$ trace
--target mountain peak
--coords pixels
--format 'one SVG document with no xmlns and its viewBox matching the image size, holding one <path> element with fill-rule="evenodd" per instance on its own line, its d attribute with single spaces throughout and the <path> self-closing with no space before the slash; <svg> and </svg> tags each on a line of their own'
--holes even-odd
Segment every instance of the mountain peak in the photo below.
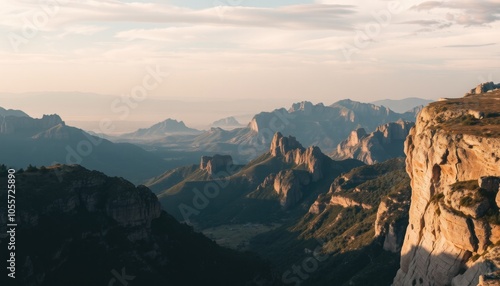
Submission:
<svg viewBox="0 0 500 286">
<path fill-rule="evenodd" d="M 165 119 L 165 120 L 155 124 L 148 128 L 142 128 L 132 133 L 128 134 L 122 135 L 123 137 L 140 138 L 142 139 L 147 138 L 161 138 L 167 135 L 172 134 L 196 134 L 201 132 L 198 130 L 187 127 L 183 121 L 180 121 L 170 118 Z"/>
<path fill-rule="evenodd" d="M 235 119 L 237 118 L 230 116 L 232 117 L 223 118 L 215 121 L 209 126 L 214 127 L 238 127 L 243 126 Z"/>
<path fill-rule="evenodd" d="M 271 155 L 275 157 L 281 155 L 286 156 L 286 155 L 289 151 L 297 149 L 304 150 L 304 147 L 297 141 L 295 137 L 291 136 L 285 137 L 279 132 L 277 132 L 274 136 L 271 143 L 270 150 Z"/>
<path fill-rule="evenodd" d="M 324 104 L 323 103 L 319 103 L 315 105 L 311 102 L 307 101 L 301 101 L 303 102 L 294 103 L 288 111 L 290 113 L 294 112 L 301 111 L 307 114 L 309 114 L 313 111 L 315 107 L 319 108 L 323 108 L 324 106 Z"/>
</svg>

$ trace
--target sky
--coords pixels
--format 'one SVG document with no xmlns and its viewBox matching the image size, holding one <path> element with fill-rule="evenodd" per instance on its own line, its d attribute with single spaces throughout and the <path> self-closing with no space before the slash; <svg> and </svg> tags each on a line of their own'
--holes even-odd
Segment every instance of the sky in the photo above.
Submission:
<svg viewBox="0 0 500 286">
<path fill-rule="evenodd" d="M 346 98 L 367 102 L 386 98 L 399 99 L 409 97 L 431 98 L 462 96 L 469 89 L 484 81 L 500 81 L 500 0 L 463 0 L 441 1 L 403 0 L 398 1 L 378 0 L 302 0 L 173 0 L 169 1 L 65 0 L 0 0 L 0 107 L 22 109 L 35 116 L 50 112 L 63 114 L 70 121 L 97 121 L 98 117 L 82 119 L 81 105 L 70 103 L 83 100 L 117 114 L 110 106 L 109 96 L 134 96 L 128 120 L 152 122 L 174 116 L 196 126 L 221 116 L 249 114 L 264 108 L 270 110 L 304 100 L 328 104 Z M 147 109 L 135 107 L 181 100 L 190 103 L 209 102 L 228 105 L 225 112 L 213 112 L 196 118 L 184 112 L 151 116 Z M 52 94 L 69 98 L 62 105 Z"/>
</svg>

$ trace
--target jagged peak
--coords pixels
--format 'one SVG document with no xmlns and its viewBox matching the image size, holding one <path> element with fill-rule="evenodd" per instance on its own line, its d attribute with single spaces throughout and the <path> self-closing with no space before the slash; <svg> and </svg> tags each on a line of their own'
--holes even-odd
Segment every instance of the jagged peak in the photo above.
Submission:
<svg viewBox="0 0 500 286">
<path fill-rule="evenodd" d="M 220 172 L 224 172 L 229 173 L 228 167 L 233 165 L 233 161 L 232 156 L 228 155 L 224 155 L 216 154 L 217 155 L 209 156 L 203 156 L 201 157 L 200 168 L 201 170 L 205 170 L 211 175 L 216 174 Z"/>
<path fill-rule="evenodd" d="M 53 126 L 60 124 L 66 125 L 65 124 L 65 123 L 62 119 L 58 114 L 44 114 L 40 120 L 44 121 L 42 122 L 47 122 L 51 124 Z"/>
<path fill-rule="evenodd" d="M 270 152 L 272 156 L 277 156 L 281 155 L 285 156 L 289 151 L 297 149 L 304 150 L 304 147 L 297 141 L 295 137 L 292 136 L 284 137 L 281 132 L 276 132 L 272 140 L 270 148 Z"/>
<path fill-rule="evenodd" d="M 308 101 L 301 101 L 303 102 L 299 102 L 292 104 L 292 105 L 288 111 L 289 112 L 291 113 L 292 112 L 302 111 L 307 113 L 312 111 L 314 107 L 324 107 L 324 105 L 323 103 L 319 103 L 315 105 L 312 102 Z"/>
</svg>

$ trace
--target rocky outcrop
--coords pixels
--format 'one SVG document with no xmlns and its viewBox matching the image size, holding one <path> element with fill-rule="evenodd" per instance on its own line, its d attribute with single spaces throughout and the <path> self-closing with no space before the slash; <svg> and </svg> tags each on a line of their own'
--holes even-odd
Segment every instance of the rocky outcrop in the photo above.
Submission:
<svg viewBox="0 0 500 286">
<path fill-rule="evenodd" d="M 284 137 L 281 133 L 277 132 L 274 136 L 270 148 L 270 152 L 273 157 L 282 157 L 285 162 L 297 165 L 303 165 L 307 171 L 311 174 L 313 183 L 323 178 L 324 174 L 323 173 L 322 167 L 329 158 L 320 151 L 319 147 L 313 146 L 309 147 L 306 149 L 292 136 Z"/>
<path fill-rule="evenodd" d="M 6 135 L 16 133 L 26 133 L 34 135 L 35 134 L 44 131 L 60 124 L 64 126 L 64 122 L 58 115 L 54 114 L 52 115 L 45 115 L 40 119 L 36 119 L 29 117 L 25 116 L 21 117 L 14 116 L 0 117 L 0 135 L 4 134 Z"/>
<path fill-rule="evenodd" d="M 476 87 L 470 90 L 470 92 L 466 93 L 466 96 L 479 95 L 487 92 L 497 90 L 495 89 L 500 89 L 500 84 L 496 84 L 493 82 L 487 82 L 479 84 L 477 87 Z"/>
<path fill-rule="evenodd" d="M 372 164 L 385 161 L 392 158 L 404 156 L 403 148 L 405 139 L 414 123 L 412 122 L 399 120 L 399 121 L 385 124 L 378 127 L 374 132 L 367 134 L 364 128 L 359 128 L 351 132 L 348 138 L 340 143 L 330 157 L 334 159 L 357 159 L 367 164 Z"/>
<path fill-rule="evenodd" d="M 297 204 L 303 196 L 301 188 L 302 188 L 310 183 L 311 179 L 310 175 L 307 172 L 294 170 L 287 170 L 285 171 L 281 171 L 276 175 L 273 186 L 275 191 L 280 197 L 280 204 L 284 209 L 288 209 L 293 206 Z"/>
<path fill-rule="evenodd" d="M 203 170 L 207 171 L 209 175 L 215 175 L 222 172 L 229 173 L 228 168 L 232 166 L 233 165 L 233 161 L 231 156 L 229 155 L 218 155 L 218 154 L 211 157 L 212 156 L 202 156 L 201 159 L 200 165 L 200 169 Z"/>
<path fill-rule="evenodd" d="M 287 209 L 299 202 L 303 195 L 301 190 L 312 182 L 316 182 L 323 178 L 325 166 L 331 159 L 324 155 L 318 147 L 312 146 L 306 149 L 292 136 L 284 137 L 281 133 L 277 132 L 274 136 L 269 151 L 271 156 L 280 158 L 286 163 L 296 165 L 301 170 L 293 170 L 281 171 L 275 176 L 274 183 L 274 189 L 280 197 L 280 203 L 283 208 Z"/>
<path fill-rule="evenodd" d="M 301 167 L 306 171 L 298 170 L 293 170 L 281 171 L 275 176 L 274 183 L 274 189 L 280 196 L 280 203 L 282 207 L 286 209 L 296 204 L 302 197 L 302 189 L 306 186 L 323 178 L 324 176 L 323 170 L 326 163 L 330 159 L 325 155 L 321 151 L 318 147 L 312 146 L 306 149 L 292 136 L 285 137 L 278 131 L 274 136 L 270 146 L 270 155 L 274 157 L 279 157 L 286 163 Z"/>
<path fill-rule="evenodd" d="M 367 210 L 373 209 L 371 205 L 360 202 L 358 202 L 350 198 L 336 195 L 335 195 L 331 197 L 330 201 L 330 205 L 337 205 L 341 206 L 345 208 L 352 207 L 360 207 Z"/>
<path fill-rule="evenodd" d="M 410 203 L 409 198 L 409 193 L 402 192 L 397 195 L 389 196 L 383 199 L 382 200 L 378 208 L 375 224 L 375 237 L 383 237 L 383 249 L 395 253 L 399 253 L 403 243 L 407 225 L 408 225 L 408 212 Z"/>
<path fill-rule="evenodd" d="M 491 259 L 491 253 L 498 253 L 498 209 L 494 200 L 498 193 L 497 178 L 500 174 L 499 154 L 500 146 L 500 136 L 496 131 L 499 127 L 495 117 L 497 113 L 500 96 L 499 92 L 478 95 L 432 103 L 422 110 L 405 143 L 406 163 L 407 172 L 411 178 L 412 196 L 409 214 L 409 222 L 401 254 L 401 263 L 400 268 L 394 280 L 395 285 L 477 285 L 481 276 L 485 279 L 490 271 L 499 270 L 500 264 L 495 259 Z M 488 115 L 483 119 L 469 119 L 468 110 L 476 110 Z"/>
</svg>

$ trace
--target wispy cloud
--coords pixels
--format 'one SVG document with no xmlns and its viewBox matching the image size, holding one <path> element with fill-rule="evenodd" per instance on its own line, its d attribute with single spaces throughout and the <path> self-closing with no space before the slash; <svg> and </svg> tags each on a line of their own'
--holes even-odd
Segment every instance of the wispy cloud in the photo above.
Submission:
<svg viewBox="0 0 500 286">
<path fill-rule="evenodd" d="M 471 48 L 482 47 L 496 45 L 496 43 L 487 43 L 485 44 L 465 44 L 451 45 L 447 45 L 443 47 L 452 48 Z"/>
<path fill-rule="evenodd" d="M 448 10 L 448 11 L 445 15 L 446 19 L 460 25 L 469 26 L 489 24 L 500 20 L 500 1 L 496 0 L 483 0 L 479 1 L 475 0 L 455 0 L 449 1 L 427 1 L 414 6 L 413 9 L 419 11 L 429 11 L 437 9 Z"/>
</svg>

